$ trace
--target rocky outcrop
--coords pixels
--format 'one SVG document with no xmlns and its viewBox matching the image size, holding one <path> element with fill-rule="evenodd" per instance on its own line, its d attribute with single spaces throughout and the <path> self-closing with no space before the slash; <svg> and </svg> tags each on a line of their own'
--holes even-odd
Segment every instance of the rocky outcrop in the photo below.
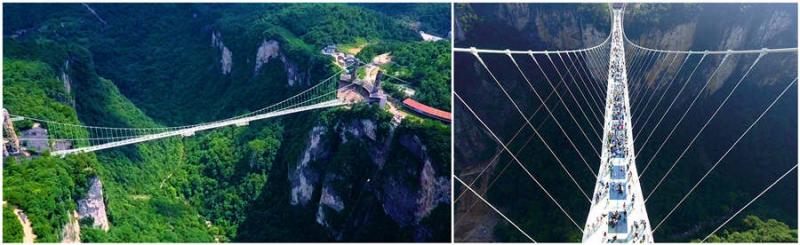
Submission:
<svg viewBox="0 0 800 245">
<path fill-rule="evenodd" d="M 437 172 L 426 147 L 418 136 L 405 133 L 401 138 L 395 139 L 395 129 L 390 127 L 387 133 L 379 129 L 380 122 L 374 119 L 360 118 L 339 119 L 327 125 L 314 127 L 309 137 L 309 143 L 302 155 L 295 170 L 290 172 L 292 205 L 309 204 L 316 194 L 320 197 L 315 207 L 315 221 L 326 229 L 333 238 L 338 240 L 347 239 L 360 227 L 376 219 L 374 211 L 364 212 L 368 210 L 381 210 L 385 216 L 400 227 L 409 228 L 421 234 L 416 239 L 423 241 L 430 236 L 428 227 L 420 223 L 439 205 L 450 202 L 450 182 L 449 175 Z M 326 164 L 338 157 L 336 150 L 341 145 L 355 143 L 364 146 L 358 151 L 367 151 L 368 158 L 359 162 L 336 163 L 346 165 L 334 167 Z M 389 168 L 385 166 L 387 157 L 395 150 L 412 151 L 411 160 Z M 368 171 L 343 170 L 348 168 L 370 169 Z M 333 132 L 327 137 L 324 132 Z M 365 182 L 352 182 L 357 179 Z"/>
<path fill-rule="evenodd" d="M 325 134 L 326 130 L 325 126 L 315 126 L 312 130 L 309 137 L 308 145 L 304 151 L 300 160 L 295 169 L 289 172 L 289 178 L 291 185 L 291 205 L 305 205 L 311 200 L 313 193 L 319 174 L 311 165 L 312 162 L 324 158 L 329 154 L 322 144 L 322 138 Z"/>
<path fill-rule="evenodd" d="M 361 120 L 357 120 L 350 123 L 343 127 L 339 134 L 340 139 L 343 143 L 347 142 L 349 138 L 366 138 L 372 141 L 377 140 L 377 135 L 376 130 L 377 128 L 375 124 L 372 120 L 363 119 Z"/>
<path fill-rule="evenodd" d="M 422 164 L 415 169 L 417 173 L 404 177 L 409 178 L 415 178 L 419 185 L 419 190 L 414 190 L 400 183 L 408 179 L 393 178 L 384 185 L 385 195 L 386 200 L 384 207 L 386 213 L 402 226 L 414 224 L 418 223 L 440 204 L 445 204 L 450 203 L 450 180 L 449 176 L 437 176 L 433 166 L 426 147 L 417 135 L 404 135 L 399 138 L 400 145 L 413 154 Z"/>
<path fill-rule="evenodd" d="M 788 12 L 784 11 L 775 11 L 770 17 L 763 25 L 759 25 L 756 36 L 758 39 L 758 43 L 762 44 L 766 43 L 774 38 L 779 34 L 789 29 L 792 24 L 792 18 Z"/>
<path fill-rule="evenodd" d="M 232 53 L 225 45 L 222 39 L 221 33 L 215 30 L 212 34 L 212 46 L 216 48 L 221 52 L 220 59 L 221 70 L 222 74 L 230 74 L 232 67 Z"/>
<path fill-rule="evenodd" d="M 317 212 L 316 218 L 316 222 L 321 225 L 325 227 L 330 229 L 331 227 L 327 219 L 329 212 L 334 212 L 339 213 L 343 211 L 345 207 L 344 202 L 339 194 L 332 185 L 334 181 L 341 179 L 341 177 L 335 174 L 330 173 L 326 175 L 323 185 Z M 340 236 L 341 232 L 337 231 L 333 231 L 335 236 Z"/>
<path fill-rule="evenodd" d="M 274 40 L 268 40 L 264 39 L 261 44 L 257 50 L 256 57 L 255 61 L 256 61 L 254 72 L 258 73 L 260 69 L 263 65 L 268 63 L 271 58 L 278 57 L 280 56 L 280 47 L 278 42 Z"/>
<path fill-rule="evenodd" d="M 78 200 L 78 210 L 77 212 L 80 219 L 91 218 L 93 222 L 92 226 L 101 229 L 105 231 L 109 231 L 109 222 L 107 217 L 102 188 L 102 181 L 97 177 L 92 177 L 90 181 L 91 184 L 86 197 L 82 199 Z"/>
<path fill-rule="evenodd" d="M 443 40 L 443 38 L 433 35 L 426 33 L 422 31 L 419 31 L 419 33 L 423 41 L 427 41 L 434 42 L 438 41 Z"/>
<path fill-rule="evenodd" d="M 67 60 L 64 65 L 64 69 L 62 72 L 61 76 L 63 83 L 65 92 L 68 94 L 71 94 L 71 86 L 72 82 L 69 76 L 66 71 L 69 70 L 69 64 L 70 66 L 69 60 Z"/>
<path fill-rule="evenodd" d="M 673 28 L 662 31 L 657 30 L 632 41 L 641 45 L 651 47 L 666 47 L 667 50 L 687 50 L 691 47 L 697 26 L 697 22 L 691 22 L 677 25 Z M 646 86 L 650 89 L 654 89 L 659 82 L 669 82 L 659 80 L 666 74 L 675 74 L 686 56 L 681 56 L 670 66 L 671 61 L 657 62 L 649 69 L 645 75 Z"/>
<path fill-rule="evenodd" d="M 735 55 L 730 55 L 726 61 L 719 66 L 719 69 L 710 82 L 706 90 L 709 94 L 713 94 L 722 87 L 734 72 L 738 66 L 738 61 L 741 60 L 741 56 Z M 744 44 L 746 36 L 747 38 L 745 27 L 743 26 L 734 26 L 730 29 L 727 29 L 719 47 L 725 47 L 728 49 L 740 49 Z"/>
<path fill-rule="evenodd" d="M 77 213 L 73 210 L 66 225 L 64 227 L 62 231 L 61 237 L 62 237 L 61 243 L 80 243 L 80 228 L 79 217 Z"/>
<path fill-rule="evenodd" d="M 254 71 L 255 75 L 259 72 L 263 65 L 267 64 L 272 58 L 276 58 L 280 59 L 284 66 L 284 69 L 287 74 L 287 83 L 290 87 L 302 82 L 307 84 L 309 79 L 308 72 L 301 72 L 298 66 L 289 60 L 287 56 L 280 52 L 280 45 L 278 41 L 274 40 L 268 40 L 264 39 L 257 50 Z"/>
<path fill-rule="evenodd" d="M 20 142 L 18 138 L 14 129 L 13 122 L 10 117 L 10 115 L 4 107 L 2 110 L 3 114 L 3 134 L 8 141 L 8 143 L 3 145 L 6 147 L 3 149 L 4 157 L 10 154 L 14 154 L 19 153 L 20 149 Z"/>
</svg>

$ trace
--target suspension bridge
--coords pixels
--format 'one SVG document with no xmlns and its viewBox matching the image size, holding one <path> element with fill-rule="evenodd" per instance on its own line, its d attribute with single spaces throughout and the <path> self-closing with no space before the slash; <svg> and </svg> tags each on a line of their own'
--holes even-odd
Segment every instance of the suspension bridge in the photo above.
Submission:
<svg viewBox="0 0 800 245">
<path fill-rule="evenodd" d="M 470 54 L 496 85 L 504 98 L 497 98 L 509 103 L 524 121 L 512 138 L 504 141 L 490 125 L 492 118 L 482 117 L 475 104 L 471 104 L 454 89 L 452 97 L 466 109 L 458 116 L 474 118 L 483 130 L 501 147 L 479 172 L 461 176 L 454 174 L 454 179 L 465 188 L 454 198 L 456 204 L 468 191 L 477 198 L 466 209 L 463 218 L 479 203 L 484 204 L 532 242 L 536 242 L 535 237 L 487 199 L 487 193 L 510 165 L 516 164 L 547 197 L 543 202 L 552 202 L 572 225 L 582 233 L 582 241 L 588 243 L 652 243 L 656 239 L 652 236 L 686 200 L 752 129 L 797 82 L 796 71 L 789 82 L 782 82 L 783 89 L 777 93 L 749 125 L 704 174 L 657 223 L 650 223 L 646 203 L 672 172 L 675 167 L 753 69 L 765 56 L 784 53 L 797 56 L 797 48 L 709 51 L 682 51 L 645 48 L 629 40 L 623 29 L 624 8 L 615 6 L 610 9 L 611 29 L 607 38 L 598 45 L 586 49 L 549 51 L 501 50 L 470 48 L 454 48 L 454 52 Z M 746 56 L 753 59 L 722 101 L 647 195 L 642 191 L 640 180 L 666 144 L 676 142 L 671 137 L 721 68 L 734 56 Z M 589 208 L 583 225 L 546 186 L 529 166 L 518 156 L 534 137 L 549 153 L 578 191 L 575 198 L 586 199 Z M 516 70 L 539 105 L 531 115 L 526 115 L 520 100 L 511 96 L 507 86 L 482 57 L 488 55 L 505 55 Z M 680 113 L 674 106 L 702 63 L 719 59 L 700 90 L 664 139 L 653 138 L 654 133 L 668 115 Z M 567 167 L 563 158 L 563 151 L 573 151 L 593 178 L 595 186 L 591 195 L 580 185 L 575 170 Z M 738 209 L 708 235 L 702 238 L 703 243 L 780 181 L 798 167 L 796 163 L 744 205 L 732 204 Z M 542 126 L 549 120 L 555 124 L 570 148 L 557 149 L 541 134 Z M 684 83 L 662 115 L 654 115 L 655 109 L 664 102 L 666 91 L 675 81 Z M 649 159 L 643 159 L 644 167 L 640 174 L 637 168 L 637 153 L 649 143 L 660 144 Z M 500 154 L 507 154 L 511 159 L 498 173 L 488 177 L 487 170 L 496 165 Z M 526 128 L 534 132 L 515 152 L 510 146 Z M 560 122 L 554 113 L 560 105 L 570 120 Z M 546 83 L 543 87 L 549 87 L 551 92 L 545 96 L 533 85 L 538 82 Z M 518 58 L 528 59 L 536 67 L 528 69 L 519 64 Z M 476 190 L 482 175 L 489 179 L 483 191 Z M 688 76 L 679 76 L 686 64 L 695 63 Z M 546 112 L 545 117 L 536 127 L 533 119 L 542 111 Z M 529 78 L 533 71 L 544 77 L 538 81 Z M 648 75 L 656 81 L 654 90 L 647 82 Z M 456 216 L 454 228 L 465 220 Z M 586 142 L 589 147 L 579 148 L 579 142 Z M 659 72 L 652 72 L 647 69 L 664 68 Z M 654 94 L 660 90 L 664 92 L 659 96 Z M 550 102 L 554 94 L 556 101 Z M 571 126 L 573 134 L 568 133 Z"/>
<path fill-rule="evenodd" d="M 204 123 L 172 127 L 102 127 L 58 122 L 19 115 L 10 114 L 8 118 L 12 121 L 29 120 L 43 129 L 45 133 L 25 135 L 20 136 L 18 141 L 34 144 L 43 145 L 47 148 L 52 148 L 49 154 L 57 156 L 64 156 L 69 154 L 84 153 L 172 137 L 180 136 L 185 137 L 191 136 L 198 132 L 229 126 L 245 126 L 254 121 L 267 119 L 311 110 L 334 107 L 357 103 L 357 101 L 349 101 L 339 97 L 341 92 L 354 84 L 352 83 L 340 86 L 338 76 L 344 71 L 340 71 L 313 86 L 295 95 L 273 104 L 248 113 L 220 120 Z"/>
</svg>

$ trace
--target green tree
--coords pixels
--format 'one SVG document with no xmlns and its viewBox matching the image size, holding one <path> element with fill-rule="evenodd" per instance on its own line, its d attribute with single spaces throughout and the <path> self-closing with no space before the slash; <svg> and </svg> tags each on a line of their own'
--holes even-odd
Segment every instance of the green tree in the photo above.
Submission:
<svg viewBox="0 0 800 245">
<path fill-rule="evenodd" d="M 723 242 L 746 243 L 783 242 L 797 242 L 798 234 L 797 229 L 792 229 L 786 224 L 774 219 L 768 219 L 766 222 L 753 215 L 749 215 L 743 219 L 741 223 L 738 227 L 724 230 L 721 234 L 717 235 L 718 234 L 711 235 L 707 240 L 707 242 L 719 243 Z"/>
</svg>

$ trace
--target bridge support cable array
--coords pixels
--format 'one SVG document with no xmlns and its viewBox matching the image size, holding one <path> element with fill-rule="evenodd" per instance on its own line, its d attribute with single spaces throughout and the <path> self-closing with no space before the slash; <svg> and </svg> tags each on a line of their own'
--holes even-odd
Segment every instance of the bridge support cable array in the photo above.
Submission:
<svg viewBox="0 0 800 245">
<path fill-rule="evenodd" d="M 634 87 L 631 99 L 635 104 L 642 96 L 642 94 L 646 85 L 647 78 L 649 73 L 653 67 L 657 67 L 658 64 L 663 63 L 666 59 L 660 54 L 656 54 L 652 60 L 648 63 L 646 63 L 641 72 L 638 76 L 634 78 L 635 87 Z"/>
<path fill-rule="evenodd" d="M 489 183 L 482 194 L 483 195 L 489 192 L 496 181 L 503 175 L 510 165 L 512 165 L 514 161 L 513 159 L 509 159 L 499 173 L 494 176 Z M 518 155 L 526 148 L 535 137 L 532 133 L 523 143 L 521 147 L 517 150 L 515 154 Z M 501 148 L 483 170 L 484 171 L 490 166 L 494 163 L 498 156 L 505 151 Z M 479 201 L 475 200 L 467 209 L 464 213 L 464 216 L 468 216 L 473 208 Z M 481 173 L 476 177 L 472 180 L 470 186 L 474 186 L 478 179 L 485 173 Z M 463 190 L 459 195 L 452 203 L 457 203 L 467 190 Z M 540 128 L 551 118 L 546 117 L 539 123 L 538 127 Z M 455 221 L 454 227 L 456 227 L 464 220 L 460 219 Z M 521 129 L 527 128 L 527 125 L 523 123 Z M 558 107 L 560 105 L 555 103 L 554 107 Z"/>
<path fill-rule="evenodd" d="M 512 105 L 518 112 L 540 140 L 545 147 L 553 156 L 557 162 L 567 175 L 572 181 L 587 200 L 587 201 L 591 199 L 589 197 L 571 173 L 565 166 L 561 160 L 545 139 L 540 133 L 527 118 L 527 117 L 516 102 L 510 95 L 502 84 L 486 64 L 477 52 L 471 52 L 474 56 L 485 69 L 490 76 L 496 83 L 500 89 L 507 98 Z M 508 151 L 510 155 L 512 151 Z M 545 106 L 546 110 L 547 108 L 546 104 Z M 510 55 L 510 51 L 508 54 Z"/>
<path fill-rule="evenodd" d="M 590 99 L 584 99 L 587 100 L 597 108 L 595 112 L 599 114 L 602 113 L 602 107 L 598 101 L 598 98 L 591 93 L 592 91 L 583 75 L 577 67 L 568 52 L 564 55 L 568 58 L 564 59 L 560 54 L 559 57 L 565 64 L 566 67 L 566 61 L 568 61 L 577 75 L 573 75 L 573 77 L 578 77 L 581 82 L 575 85 L 578 87 L 581 94 L 587 94 L 584 96 Z M 577 80 L 572 80 L 574 81 L 577 83 Z M 599 101 L 603 101 L 600 98 Z"/>
<path fill-rule="evenodd" d="M 679 54 L 673 54 L 671 60 L 668 56 L 661 60 L 661 62 L 657 67 L 664 67 L 663 73 L 660 71 L 654 75 L 653 81 L 656 83 L 653 89 L 649 89 L 649 84 L 647 78 L 644 79 L 641 90 L 642 94 L 639 99 L 635 99 L 632 105 L 632 115 L 635 122 L 642 110 L 638 107 L 644 103 L 643 109 L 647 109 L 647 106 L 652 99 L 653 95 L 662 87 L 663 81 L 667 74 L 673 66 Z M 669 63 L 667 64 L 666 60 L 669 60 Z M 648 93 L 649 90 L 652 90 L 652 92 Z M 668 64 L 665 66 L 663 65 Z"/>
<path fill-rule="evenodd" d="M 662 82 L 666 75 L 673 66 L 676 59 L 678 55 L 673 55 L 671 60 L 670 58 L 662 59 L 662 62 L 656 67 L 662 67 L 666 62 L 666 60 L 670 60 L 669 64 L 665 68 L 663 72 L 665 74 L 658 73 L 654 75 L 656 77 L 652 80 L 655 84 L 652 92 L 648 95 L 647 91 L 650 86 L 649 82 L 646 78 L 643 85 L 645 87 L 643 93 L 642 99 L 635 100 L 632 104 L 632 120 L 633 125 L 636 125 L 636 120 L 640 115 L 642 110 L 647 108 L 641 109 L 638 107 L 643 104 L 640 103 L 647 103 L 642 107 L 646 107 L 652 99 L 652 95 L 656 93 L 660 89 L 664 83 Z M 643 99 L 647 96 L 647 100 Z"/>
<path fill-rule="evenodd" d="M 607 66 L 605 66 L 599 61 L 599 57 L 603 54 L 603 49 L 596 49 L 584 54 L 584 56 L 588 57 L 588 63 L 590 64 L 591 70 L 598 84 L 597 84 L 599 88 L 602 88 L 604 84 L 602 82 L 606 76 L 604 76 L 602 70 L 607 69 Z M 603 93 L 607 92 L 601 89 Z"/>
<path fill-rule="evenodd" d="M 727 224 L 734 218 L 753 203 L 790 173 L 797 169 L 798 165 L 796 163 L 792 168 L 787 171 L 768 186 L 761 192 L 757 195 L 750 201 L 732 215 L 725 221 L 721 225 L 716 228 L 703 239 L 701 241 L 702 244 L 715 233 Z"/>
<path fill-rule="evenodd" d="M 578 128 L 580 132 L 581 132 L 592 147 L 596 154 L 598 154 L 597 148 L 592 142 L 586 134 L 583 127 L 581 125 L 577 120 L 572 112 L 566 104 L 561 95 L 557 90 L 556 95 L 573 121 Z M 532 59 L 537 66 L 538 70 L 541 72 L 548 84 L 551 88 L 555 88 L 547 74 L 537 60 L 531 53 L 530 55 Z M 596 136 L 600 141 L 600 137 L 596 130 L 593 126 L 591 122 L 584 113 L 584 118 Z M 566 87 L 568 88 L 568 86 L 565 82 Z"/>
<path fill-rule="evenodd" d="M 517 62 L 511 54 L 508 54 L 509 59 L 513 62 L 515 66 L 531 89 L 537 98 L 544 106 L 546 111 L 550 116 L 556 124 L 570 144 L 575 150 L 578 155 L 585 164 L 588 170 L 592 175 L 594 177 L 596 177 L 596 173 L 594 172 L 589 164 L 583 155 L 583 154 L 575 144 L 571 138 L 566 132 L 562 125 L 556 118 L 552 112 L 548 107 L 538 92 L 534 87 L 528 78 L 522 70 Z M 566 169 L 562 163 L 562 168 Z M 569 178 L 572 178 L 571 174 Z M 586 195 L 586 196 L 588 200 L 588 195 Z"/>
<path fill-rule="evenodd" d="M 660 141 L 662 142 L 654 157 L 665 144 L 669 140 L 676 130 L 678 126 L 682 123 L 688 113 L 693 107 L 699 98 L 703 93 L 713 79 L 716 75 L 719 70 L 728 59 L 730 54 L 726 54 L 719 63 L 711 74 L 707 80 L 692 100 L 688 107 L 683 113 L 678 121 L 675 123 L 665 139 Z M 640 146 L 639 150 L 643 149 L 647 144 L 650 137 Z M 654 131 L 658 129 L 659 123 L 652 130 Z M 648 161 L 648 165 L 653 160 L 652 156 L 650 161 Z M 689 83 L 687 80 L 687 84 Z"/>
<path fill-rule="evenodd" d="M 517 224 L 512 221 L 499 210 L 496 208 L 479 194 L 457 176 L 454 176 L 454 180 L 455 179 L 471 192 L 488 206 L 503 218 L 513 226 L 521 233 L 532 242 L 537 243 L 534 239 L 520 228 Z"/>
<path fill-rule="evenodd" d="M 646 208 L 641 200 L 642 194 L 635 163 L 635 152 L 632 139 L 629 86 L 627 77 L 624 45 L 621 28 L 621 10 L 613 10 L 612 39 L 610 51 L 607 85 L 607 94 L 604 121 L 603 150 L 591 207 L 584 227 L 583 242 L 588 243 L 614 243 L 618 242 L 637 243 L 652 243 L 653 239 L 649 224 Z"/>
<path fill-rule="evenodd" d="M 571 53 L 566 53 L 568 58 L 575 68 L 578 73 L 585 77 L 588 82 L 584 82 L 584 84 L 591 93 L 592 97 L 598 104 L 602 104 L 604 96 L 600 94 L 600 90 L 597 86 L 597 79 L 589 74 L 584 65 L 580 60 L 581 60 L 580 56 L 576 53 L 574 55 L 575 57 L 573 61 Z"/>
<path fill-rule="evenodd" d="M 633 81 L 640 72 L 639 71 L 643 69 L 644 65 L 643 64 L 649 60 L 652 56 L 652 53 L 646 51 L 641 54 L 637 56 L 635 56 L 633 61 L 628 68 L 632 72 L 626 75 L 631 78 L 633 83 Z M 637 85 L 632 83 L 632 86 Z M 636 88 L 635 87 L 631 87 L 633 88 L 631 89 Z"/>
<path fill-rule="evenodd" d="M 694 191 L 702 182 L 719 164 L 735 147 L 750 131 L 770 110 L 783 96 L 786 92 L 796 84 L 798 78 L 794 78 L 786 87 L 767 107 L 748 127 L 733 143 L 702 177 L 696 182 L 693 186 L 667 214 L 653 229 L 654 233 L 671 215 Z"/>
<path fill-rule="evenodd" d="M 584 231 L 566 211 L 561 205 L 539 181 L 511 151 L 493 131 L 462 98 L 455 92 L 453 92 L 454 97 L 458 99 L 466 108 L 473 116 L 494 139 L 510 156 L 523 170 L 537 185 L 550 199 L 575 226 L 577 228 L 582 232 Z M 577 187 L 580 189 L 580 186 Z"/>
<path fill-rule="evenodd" d="M 488 162 L 485 167 L 481 170 L 477 176 L 470 181 L 469 185 L 474 186 L 476 182 L 486 171 L 490 167 L 494 165 L 494 163 L 504 151 L 503 149 L 499 149 Z M 527 122 L 523 122 L 522 124 L 511 138 L 504 144 L 508 145 L 512 144 L 515 140 L 527 126 Z M 534 120 L 534 118 L 545 105 L 541 103 L 528 119 L 530 120 Z M 468 191 L 464 190 L 454 199 L 453 203 L 458 202 L 461 197 Z M 546 104 L 555 92 L 556 91 L 551 91 L 545 99 Z M 550 117 L 545 117 L 542 121 L 537 128 L 541 128 L 542 126 Z M 521 148 L 523 148 L 534 137 L 531 135 Z M 521 149 L 517 151 L 517 155 L 520 153 Z M 558 106 L 559 104 L 554 105 Z M 556 88 L 560 87 L 560 85 Z"/>
<path fill-rule="evenodd" d="M 697 133 L 690 141 L 685 148 L 664 175 L 657 183 L 648 196 L 649 197 L 645 199 L 645 203 L 654 192 L 655 192 L 672 171 L 676 165 L 683 157 L 693 145 L 698 138 L 727 102 L 736 90 L 753 69 L 759 62 L 766 53 L 762 53 L 756 58 L 746 71 L 737 82 L 725 98 L 715 110 L 710 117 L 704 124 Z M 648 161 L 648 165 L 654 160 L 662 148 L 670 138 L 672 131 L 669 136 L 665 139 L 654 154 L 650 158 Z M 676 125 L 676 126 L 681 122 L 680 120 Z"/>
<path fill-rule="evenodd" d="M 587 115 L 587 114 L 579 102 L 574 94 L 571 89 L 567 85 L 567 91 L 570 96 L 577 107 L 587 121 L 591 121 Z M 566 80 L 555 64 L 552 58 L 549 53 L 545 53 L 545 56 L 555 71 L 562 83 L 566 83 Z M 603 124 L 593 111 L 590 112 L 598 126 Z M 594 129 L 595 124 L 590 122 L 589 125 Z M 534 60 L 538 65 L 538 62 L 534 56 Z"/>
<path fill-rule="evenodd" d="M 640 85 L 639 81 L 641 77 L 641 74 L 645 71 L 648 66 L 649 62 L 657 58 L 657 54 L 650 52 L 646 52 L 643 58 L 641 59 L 640 64 L 632 66 L 634 68 L 632 73 L 628 74 L 630 80 L 631 88 L 630 95 L 632 100 L 636 98 L 636 92 Z"/>
<path fill-rule="evenodd" d="M 646 126 L 654 114 L 654 112 L 658 110 L 659 106 L 672 86 L 677 79 L 679 74 L 683 71 L 683 68 L 689 59 L 692 54 L 686 54 L 683 61 L 681 65 L 672 77 L 656 103 L 650 111 L 644 122 L 640 125 L 637 120 L 634 123 L 634 127 L 640 128 L 634 133 L 634 140 L 636 139 L 636 135 L 641 132 L 643 128 L 646 128 Z"/>
<path fill-rule="evenodd" d="M 685 56 L 680 66 L 669 76 L 663 76 L 658 82 L 660 86 L 656 86 L 643 107 L 643 109 L 637 109 L 636 105 L 632 109 L 637 111 L 633 112 L 634 116 L 633 127 L 642 126 L 638 123 L 640 123 L 646 111 L 650 111 L 649 115 L 652 115 L 652 112 L 656 110 L 660 104 L 661 100 L 671 86 L 673 82 L 682 69 L 684 65 L 688 59 L 689 55 L 685 55 Z M 654 107 L 649 106 L 654 96 L 659 90 L 663 90 L 662 94 Z M 680 54 L 676 54 L 670 66 L 671 68 L 675 61 Z M 664 79 L 670 79 L 669 82 L 664 83 Z"/>
<path fill-rule="evenodd" d="M 338 100 L 337 95 L 340 89 L 346 89 L 350 84 L 338 89 L 338 75 L 343 71 L 340 71 L 313 86 L 293 96 L 268 106 L 249 113 L 221 120 L 210 122 L 174 127 L 135 127 L 131 128 L 86 126 L 85 125 L 64 123 L 47 120 L 15 115 L 14 116 L 25 120 L 29 120 L 38 126 L 43 128 L 46 133 L 25 137 L 20 137 L 20 141 L 36 142 L 40 145 L 49 145 L 51 149 L 50 154 L 60 156 L 78 153 L 89 152 L 143 142 L 177 136 L 191 136 L 200 131 L 229 126 L 243 126 L 252 121 L 259 120 L 303 111 L 345 105 L 349 103 Z"/>
<path fill-rule="evenodd" d="M 643 96 L 644 91 L 646 91 L 647 84 L 647 80 L 648 76 L 653 68 L 661 66 L 665 61 L 669 60 L 667 56 L 668 54 L 663 55 L 661 54 L 656 54 L 650 63 L 646 63 L 641 72 L 635 79 L 634 83 L 636 86 L 633 91 L 632 96 L 632 101 L 635 105 Z"/>
<path fill-rule="evenodd" d="M 586 86 L 591 86 L 595 95 L 597 99 L 598 103 L 602 103 L 602 100 L 605 96 L 602 89 L 601 90 L 600 81 L 602 77 L 596 73 L 597 67 L 596 69 L 597 64 L 593 63 L 591 54 L 598 51 L 597 50 L 593 50 L 588 52 L 574 52 L 575 60 L 582 71 L 585 74 L 589 81 L 589 84 Z"/>
<path fill-rule="evenodd" d="M 655 131 L 672 108 L 677 100 L 678 100 L 685 89 L 690 82 L 695 73 L 699 67 L 705 59 L 707 55 L 705 53 L 700 59 L 695 67 L 688 77 L 681 88 L 675 96 L 656 124 L 651 130 L 646 139 L 644 144 L 641 144 L 639 147 L 640 151 L 650 139 Z M 645 130 L 640 130 L 634 137 L 634 141 L 637 142 L 637 136 Z M 643 170 L 643 172 L 647 170 L 647 165 Z"/>
<path fill-rule="evenodd" d="M 581 132 L 587 139 L 587 140 L 597 152 L 596 147 L 589 139 L 580 123 L 577 120 L 572 112 L 567 105 L 560 93 L 556 93 L 557 97 L 564 107 L 568 115 L 572 118 L 574 123 L 578 127 Z M 533 54 L 530 55 L 530 56 L 534 62 L 541 73 L 544 74 L 545 79 L 550 87 L 553 88 L 555 87 L 549 77 Z M 599 141 L 601 139 L 600 135 L 594 125 L 592 121 L 587 117 L 585 113 L 583 113 L 584 118 L 587 124 Z"/>
<path fill-rule="evenodd" d="M 598 118 L 597 114 L 602 112 L 601 107 L 593 100 L 589 100 L 584 92 L 584 89 L 579 84 L 586 84 L 582 77 L 580 77 L 581 83 L 578 82 L 575 75 L 572 72 L 572 71 L 566 63 L 561 54 L 559 52 L 557 55 L 564 67 L 576 88 L 583 99 L 586 102 L 587 108 L 595 118 Z"/>
<path fill-rule="evenodd" d="M 485 190 L 481 195 L 484 195 L 489 192 L 496 181 L 503 175 L 510 165 L 512 165 L 514 161 L 513 159 L 509 159 L 504 166 L 489 182 Z M 493 164 L 499 155 L 505 151 L 501 148 L 489 162 L 479 175 L 471 181 L 470 186 L 474 186 L 477 181 L 487 168 Z M 524 150 L 535 137 L 532 133 L 524 142 L 521 147 L 517 150 L 515 154 L 518 155 Z M 479 201 L 480 200 L 475 200 L 466 210 L 463 214 L 464 217 L 468 217 L 470 212 Z M 539 123 L 538 128 L 541 128 L 545 123 L 549 121 L 550 117 L 546 117 Z M 462 195 L 469 190 L 464 190 L 459 195 L 452 203 L 457 203 Z M 461 222 L 466 219 L 457 219 L 452 227 L 458 227 Z M 528 127 L 524 122 L 520 129 L 520 130 Z M 555 104 L 553 108 L 557 108 L 560 104 Z M 510 142 L 505 145 L 508 145 L 512 142 Z"/>
</svg>

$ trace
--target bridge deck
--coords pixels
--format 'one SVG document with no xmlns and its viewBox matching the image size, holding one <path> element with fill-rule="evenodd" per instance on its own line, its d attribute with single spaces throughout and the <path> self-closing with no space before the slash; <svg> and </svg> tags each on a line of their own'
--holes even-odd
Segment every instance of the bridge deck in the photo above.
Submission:
<svg viewBox="0 0 800 245">
<path fill-rule="evenodd" d="M 153 134 L 102 144 L 85 147 L 51 152 L 51 155 L 63 156 L 69 154 L 95 151 L 105 149 L 126 145 L 176 136 L 190 136 L 197 132 L 222 127 L 234 125 L 242 126 L 247 124 L 252 121 L 275 117 L 304 111 L 337 106 L 348 104 L 337 99 L 331 100 L 307 106 L 303 106 L 261 114 L 229 120 L 220 121 L 208 124 L 200 125 L 183 129 Z"/>
<path fill-rule="evenodd" d="M 630 117 L 630 110 L 622 31 L 621 10 L 614 10 L 614 19 L 612 27 L 612 36 L 609 73 L 608 81 L 604 131 L 602 149 L 601 164 L 590 210 L 584 230 L 583 242 L 597 243 L 616 242 L 624 242 L 628 243 L 639 242 L 653 242 L 650 225 L 643 199 L 642 193 L 638 179 L 638 172 L 636 168 Z"/>
</svg>

